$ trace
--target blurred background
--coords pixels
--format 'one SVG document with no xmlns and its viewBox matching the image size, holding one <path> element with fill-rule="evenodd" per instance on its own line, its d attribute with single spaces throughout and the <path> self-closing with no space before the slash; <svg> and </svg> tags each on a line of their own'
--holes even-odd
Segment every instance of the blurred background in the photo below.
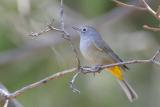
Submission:
<svg viewBox="0 0 160 107">
<path fill-rule="evenodd" d="M 62 38 L 60 33 L 52 31 L 37 37 L 26 36 L 32 32 L 38 32 L 44 29 L 49 23 L 53 22 L 53 25 L 58 28 L 60 25 L 60 19 L 59 15 L 60 11 L 60 0 L 0 0 L 0 82 L 6 86 L 11 93 L 22 87 L 37 81 L 45 77 L 60 71 L 74 67 L 76 67 L 76 61 L 74 57 L 74 54 L 68 42 Z M 80 95 L 73 93 L 69 87 L 69 82 L 74 74 L 69 74 L 59 79 L 50 82 L 40 87 L 28 91 L 17 97 L 18 101 L 25 107 L 98 107 L 96 106 L 105 107 L 151 107 L 149 106 L 159 107 L 160 105 L 159 98 L 160 100 L 160 66 L 151 64 L 135 64 L 133 65 L 129 65 L 130 71 L 124 73 L 129 82 L 139 95 L 139 99 L 133 103 L 130 103 L 113 76 L 108 73 L 103 72 L 94 76 L 92 74 L 86 75 L 81 74 L 77 79 L 76 84 L 81 93 Z M 152 57 L 155 52 L 159 49 L 160 37 L 160 32 L 154 32 L 142 29 L 143 24 L 154 26 L 159 26 L 159 22 L 152 16 L 149 13 L 142 11 L 119 7 L 111 0 L 64 0 L 64 18 L 66 30 L 70 33 L 76 48 L 79 52 L 79 35 L 71 28 L 74 25 L 89 24 L 95 27 L 102 35 L 105 40 L 112 48 L 123 60 L 140 59 L 147 59 Z M 159 0 L 148 0 L 149 4 L 155 11 L 160 4 Z M 139 0 L 121 0 L 121 1 L 132 4 L 139 4 Z M 79 55 L 82 65 L 89 65 L 83 58 L 80 52 Z"/>
</svg>

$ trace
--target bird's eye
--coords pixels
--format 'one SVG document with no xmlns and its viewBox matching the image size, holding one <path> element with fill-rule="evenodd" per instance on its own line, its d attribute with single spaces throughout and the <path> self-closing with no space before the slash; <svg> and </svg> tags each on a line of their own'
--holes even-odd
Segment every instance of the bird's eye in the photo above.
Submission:
<svg viewBox="0 0 160 107">
<path fill-rule="evenodd" d="M 82 29 L 83 33 L 84 32 L 88 30 L 85 28 Z"/>
</svg>

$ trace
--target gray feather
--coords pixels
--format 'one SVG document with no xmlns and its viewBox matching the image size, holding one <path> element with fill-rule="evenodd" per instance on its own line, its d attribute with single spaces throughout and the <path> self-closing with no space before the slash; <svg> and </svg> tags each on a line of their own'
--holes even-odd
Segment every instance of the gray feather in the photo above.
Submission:
<svg viewBox="0 0 160 107">
<path fill-rule="evenodd" d="M 107 54 L 110 55 L 111 58 L 116 62 L 123 62 L 123 60 L 117 55 L 115 53 L 109 46 L 102 38 L 100 35 L 100 33 L 99 35 L 98 33 L 96 34 L 100 36 L 96 36 L 96 39 L 93 39 L 93 41 L 95 45 L 99 50 L 103 51 Z M 129 69 L 126 65 L 122 65 L 120 66 L 123 70 L 128 69 Z"/>
</svg>

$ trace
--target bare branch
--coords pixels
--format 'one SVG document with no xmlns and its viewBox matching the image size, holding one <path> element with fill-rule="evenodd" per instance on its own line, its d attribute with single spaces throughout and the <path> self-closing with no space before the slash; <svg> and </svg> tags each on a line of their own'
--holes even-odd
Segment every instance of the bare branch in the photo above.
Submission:
<svg viewBox="0 0 160 107">
<path fill-rule="evenodd" d="M 22 105 L 15 99 L 7 99 L 10 94 L 9 92 L 4 85 L 0 83 L 0 107 L 22 107 Z"/>
<path fill-rule="evenodd" d="M 20 95 L 26 91 L 30 89 L 35 88 L 41 85 L 46 83 L 51 80 L 53 80 L 57 78 L 59 78 L 65 75 L 75 71 L 76 69 L 77 68 L 72 68 L 72 69 L 61 71 L 63 72 L 59 72 L 50 76 L 43 79 L 39 81 L 34 83 L 22 88 L 19 90 L 15 91 L 15 92 L 10 94 L 8 97 L 10 99 L 14 98 Z"/>
<path fill-rule="evenodd" d="M 156 13 L 146 2 L 145 0 L 141 0 L 144 5 L 151 14 L 155 15 Z"/>
<path fill-rule="evenodd" d="M 126 4 L 117 0 L 112 0 L 118 5 L 124 7 L 136 9 L 144 11 L 148 10 L 144 7 L 141 7 L 133 5 Z"/>
<path fill-rule="evenodd" d="M 64 32 L 64 11 L 63 4 L 63 0 L 61 0 L 61 6 L 60 13 L 60 17 L 61 21 L 60 19 L 61 24 L 61 28 Z"/>
<path fill-rule="evenodd" d="M 135 64 L 140 63 L 138 64 L 143 63 L 151 63 L 158 64 L 159 66 L 160 62 L 160 50 L 156 50 L 158 51 L 153 55 L 153 57 L 147 60 L 134 60 L 122 62 L 111 64 L 99 66 L 86 67 L 82 67 L 82 71 L 80 72 L 86 73 L 90 73 L 91 71 L 94 72 L 98 72 L 103 69 L 108 68 L 115 66 L 125 65 L 130 64 Z"/>
<path fill-rule="evenodd" d="M 54 27 L 50 25 L 47 25 L 47 27 L 45 29 L 38 32 L 33 33 L 33 32 L 27 36 L 36 36 L 36 37 L 44 34 L 52 30 L 58 31 L 59 32 L 64 33 L 64 31 L 60 29 Z"/>
<path fill-rule="evenodd" d="M 153 57 L 147 60 L 133 60 L 122 62 L 105 65 L 103 65 L 96 67 L 98 66 L 85 67 L 81 67 L 81 71 L 80 71 L 73 77 L 72 82 L 76 80 L 75 79 L 79 73 L 80 72 L 85 73 L 83 74 L 90 73 L 94 73 L 98 72 L 98 73 L 102 70 L 106 68 L 112 67 L 115 66 L 123 65 L 132 64 L 138 64 L 143 63 L 141 64 L 148 63 L 159 64 L 160 66 L 160 56 L 159 58 L 160 54 L 160 50 L 158 50 Z M 65 76 L 65 75 L 76 71 L 77 70 L 79 69 L 77 68 L 73 68 L 71 69 L 65 70 L 52 75 L 41 80 L 32 84 L 26 86 L 6 96 L 8 100 L 9 99 L 13 99 L 22 94 L 26 91 L 30 89 L 32 89 L 40 86 L 46 83 L 51 80 Z M 75 89 L 74 87 L 73 89 Z"/>
<path fill-rule="evenodd" d="M 52 30 L 52 28 L 51 30 L 48 26 L 47 28 L 39 32 L 33 33 L 33 32 L 27 36 L 38 36 L 48 32 Z"/>
<path fill-rule="evenodd" d="M 52 23 L 47 26 L 48 27 L 43 30 L 39 32 L 35 33 L 32 33 L 28 35 L 31 36 L 38 36 L 46 33 L 52 30 L 54 30 L 58 32 L 62 33 L 63 38 L 67 40 L 69 41 L 67 42 L 69 42 L 72 49 L 75 55 L 76 60 L 78 69 L 80 66 L 80 61 L 78 56 L 78 52 L 77 52 L 76 48 L 75 48 L 69 33 L 65 30 L 64 17 L 64 13 L 63 0 L 61 0 L 60 11 L 60 27 L 61 25 L 60 29 L 58 28 L 53 27 L 52 24 Z"/>
<path fill-rule="evenodd" d="M 81 72 L 77 72 L 73 77 L 71 81 L 70 82 L 70 88 L 71 88 L 73 92 L 80 94 L 80 92 L 75 86 L 75 84 L 74 84 L 77 77 Z"/>
<path fill-rule="evenodd" d="M 152 14 L 156 19 L 160 20 L 160 18 L 156 16 L 158 15 L 155 14 L 157 14 L 146 2 L 145 0 L 141 0 L 145 7 L 147 8 L 148 12 Z"/>
<path fill-rule="evenodd" d="M 160 50 L 158 50 L 152 58 L 151 57 L 152 62 L 159 65 L 160 63 Z"/>
<path fill-rule="evenodd" d="M 131 8 L 138 9 L 139 10 L 143 10 L 147 11 L 152 15 L 158 20 L 160 20 L 160 5 L 157 10 L 158 11 L 155 11 L 149 6 L 145 0 L 141 0 L 144 6 L 145 7 L 139 7 L 134 5 L 130 5 L 116 0 L 112 0 L 120 6 Z M 158 28 L 152 27 L 150 27 L 146 25 L 142 26 L 146 29 L 153 31 L 156 31 L 154 32 L 159 31 L 160 31 L 160 28 L 156 27 Z"/>
<path fill-rule="evenodd" d="M 160 6 L 159 4 L 157 11 L 156 10 L 156 15 L 160 20 Z"/>
<path fill-rule="evenodd" d="M 160 31 L 160 27 L 153 27 L 146 25 L 144 25 L 143 28 L 156 32 L 159 32 Z"/>
<path fill-rule="evenodd" d="M 156 12 L 147 4 L 145 0 L 141 0 L 144 5 L 144 7 L 134 6 L 136 5 L 131 5 L 121 2 L 117 0 L 112 0 L 120 6 L 125 7 L 132 8 L 144 11 L 147 11 L 151 14 L 157 19 L 160 20 L 160 16 L 156 14 L 158 13 Z"/>
<path fill-rule="evenodd" d="M 9 101 L 9 100 L 8 98 L 5 102 L 4 107 L 8 107 Z"/>
<path fill-rule="evenodd" d="M 65 30 L 64 25 L 65 27 L 64 22 L 64 11 L 63 4 L 63 0 L 61 0 L 61 6 L 60 13 L 61 25 L 61 29 L 68 38 L 67 40 L 68 40 L 73 51 L 75 55 L 77 63 L 77 66 L 79 69 L 80 65 L 80 60 L 79 59 L 77 50 L 75 48 L 69 33 L 66 31 Z"/>
<path fill-rule="evenodd" d="M 100 72 L 98 71 L 102 70 L 106 68 L 109 68 L 114 66 L 125 65 L 131 64 L 135 64 L 139 63 L 137 64 L 144 63 L 149 63 L 153 61 L 149 59 L 150 60 L 133 60 L 122 62 L 110 64 L 98 66 L 86 67 L 81 67 L 81 72 L 85 74 L 87 73 L 91 73 Z"/>
</svg>

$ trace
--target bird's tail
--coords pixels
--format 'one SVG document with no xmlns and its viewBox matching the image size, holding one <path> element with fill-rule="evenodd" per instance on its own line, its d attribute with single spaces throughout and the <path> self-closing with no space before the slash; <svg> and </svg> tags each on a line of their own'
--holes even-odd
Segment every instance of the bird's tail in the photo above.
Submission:
<svg viewBox="0 0 160 107">
<path fill-rule="evenodd" d="M 129 84 L 126 80 L 122 79 L 124 80 L 118 80 L 117 78 L 118 82 L 122 88 L 126 95 L 130 101 L 131 102 L 132 102 L 137 99 L 138 99 L 138 95 L 137 94 Z"/>
<path fill-rule="evenodd" d="M 121 68 L 118 66 L 114 66 L 116 67 L 107 68 L 106 70 L 108 71 L 117 78 L 118 82 L 122 88 L 126 95 L 130 101 L 131 102 L 137 99 L 138 97 L 138 96 L 131 86 L 129 84 L 123 77 L 123 74 Z"/>
</svg>

